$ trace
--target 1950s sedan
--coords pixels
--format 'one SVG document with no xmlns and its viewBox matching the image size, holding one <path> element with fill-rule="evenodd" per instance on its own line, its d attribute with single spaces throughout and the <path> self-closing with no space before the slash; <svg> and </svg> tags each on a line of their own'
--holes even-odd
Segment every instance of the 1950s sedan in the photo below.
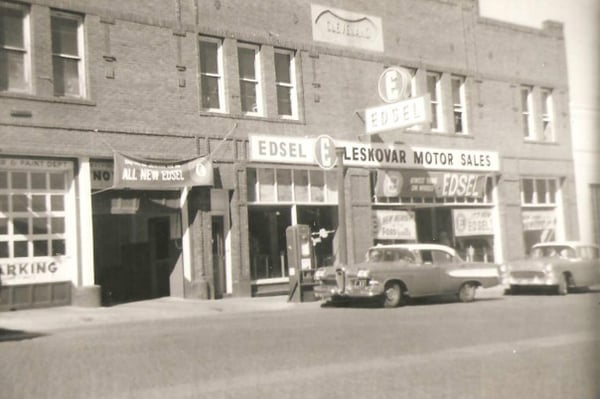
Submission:
<svg viewBox="0 0 600 399">
<path fill-rule="evenodd" d="M 592 285 L 600 284 L 600 270 L 599 247 L 593 244 L 589 244 L 573 241 L 556 241 L 534 244 L 529 257 L 507 263 L 501 266 L 502 283 L 508 286 L 507 293 L 517 293 L 524 288 L 539 287 L 550 287 L 555 289 L 558 294 L 563 295 L 576 288 L 586 288 Z"/>
<path fill-rule="evenodd" d="M 369 248 L 364 263 L 347 266 L 330 266 L 317 269 L 315 279 L 318 283 L 314 288 L 315 296 L 325 301 L 335 301 L 343 299 L 370 298 L 378 298 L 384 307 L 394 307 L 405 304 L 407 298 L 456 294 L 459 300 L 463 302 L 473 301 L 477 287 L 490 287 L 500 284 L 498 266 L 492 263 L 464 262 L 452 247 L 434 244 L 396 244 L 392 245 L 380 245 Z"/>
</svg>

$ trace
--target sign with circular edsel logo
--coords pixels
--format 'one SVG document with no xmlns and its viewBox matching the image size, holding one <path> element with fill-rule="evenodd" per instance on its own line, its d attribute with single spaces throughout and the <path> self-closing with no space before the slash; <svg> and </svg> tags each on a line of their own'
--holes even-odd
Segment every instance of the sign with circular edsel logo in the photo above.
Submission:
<svg viewBox="0 0 600 399">
<path fill-rule="evenodd" d="M 314 156 L 317 163 L 321 168 L 325 169 L 329 169 L 333 168 L 336 164 L 337 158 L 335 148 L 335 143 L 333 139 L 329 136 L 325 135 L 320 135 L 316 140 L 314 146 Z"/>
<path fill-rule="evenodd" d="M 381 99 L 387 103 L 394 103 L 408 98 L 411 90 L 411 85 L 412 75 L 408 70 L 397 66 L 392 66 L 383 71 L 379 78 L 378 85 L 378 91 Z"/>
</svg>

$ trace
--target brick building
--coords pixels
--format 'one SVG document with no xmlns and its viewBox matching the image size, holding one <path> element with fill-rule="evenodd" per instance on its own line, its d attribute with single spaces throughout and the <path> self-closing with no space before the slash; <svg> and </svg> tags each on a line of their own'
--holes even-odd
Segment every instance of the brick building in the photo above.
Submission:
<svg viewBox="0 0 600 399">
<path fill-rule="evenodd" d="M 542 29 L 525 28 L 479 17 L 477 0 L 309 1 L 178 0 L 162 1 L 0 1 L 0 259 L 3 309 L 71 303 L 94 305 L 171 295 L 189 298 L 219 298 L 227 295 L 248 296 L 287 292 L 289 273 L 284 230 L 292 224 L 308 224 L 313 234 L 316 266 L 339 261 L 342 250 L 349 263 L 362 258 L 366 247 L 380 242 L 433 241 L 450 243 L 464 255 L 482 261 L 500 261 L 523 255 L 535 241 L 578 237 L 563 26 L 548 21 Z M 153 180 L 136 186 L 122 183 L 144 167 L 165 171 L 198 159 L 212 163 L 213 178 L 198 184 L 168 185 Z M 131 176 L 121 167 L 123 159 L 139 169 Z"/>
</svg>

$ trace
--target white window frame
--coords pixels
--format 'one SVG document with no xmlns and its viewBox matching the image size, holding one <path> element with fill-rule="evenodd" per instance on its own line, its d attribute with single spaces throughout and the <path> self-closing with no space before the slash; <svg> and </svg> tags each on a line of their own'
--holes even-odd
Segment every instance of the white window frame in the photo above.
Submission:
<svg viewBox="0 0 600 399">
<path fill-rule="evenodd" d="M 30 10 L 27 5 L 0 1 L 0 8 L 9 8 L 23 11 L 22 27 L 23 31 L 23 47 L 19 48 L 7 46 L 0 47 L 0 51 L 15 52 L 19 52 L 23 53 L 23 75 L 24 87 L 21 89 L 8 89 L 2 91 L 9 92 L 29 93 L 32 91 L 31 52 L 30 48 L 31 44 L 30 27 Z"/>
<path fill-rule="evenodd" d="M 216 74 L 207 72 L 200 70 L 200 87 L 202 87 L 202 80 L 204 76 L 218 79 L 219 108 L 215 108 L 205 107 L 201 95 L 200 104 L 202 109 L 208 111 L 226 113 L 226 104 L 224 92 L 225 92 L 224 85 L 224 77 L 223 73 L 224 69 L 223 56 L 223 40 L 219 38 L 204 36 L 199 36 L 198 45 L 198 53 L 200 58 L 200 46 L 202 42 L 217 44 L 217 66 L 218 70 Z"/>
<path fill-rule="evenodd" d="M 242 78 L 241 74 L 239 77 L 240 87 L 240 105 L 242 106 L 241 100 L 241 90 L 242 82 L 249 82 L 254 84 L 256 93 L 256 111 L 244 111 L 242 107 L 241 110 L 242 114 L 254 116 L 262 116 L 264 111 L 263 111 L 262 88 L 262 72 L 260 66 L 261 50 L 259 45 L 239 42 L 237 45 L 238 51 L 238 67 L 239 65 L 239 49 L 241 48 L 253 50 L 255 55 L 254 58 L 254 65 L 255 79 Z"/>
<path fill-rule="evenodd" d="M 523 177 L 520 179 L 521 205 L 524 207 L 533 207 L 537 206 L 546 207 L 556 207 L 559 201 L 559 179 L 552 177 Z M 532 181 L 533 189 L 531 202 L 526 202 L 524 187 L 524 180 L 528 180 Z M 540 194 L 538 191 L 538 182 L 543 182 L 545 188 L 544 193 L 545 197 L 540 199 Z M 553 188 L 553 197 L 552 196 L 551 188 Z M 553 182 L 554 187 L 551 186 L 553 185 L 549 182 Z"/>
<path fill-rule="evenodd" d="M 552 142 L 555 140 L 555 136 L 553 118 L 553 90 L 548 88 L 543 88 L 540 90 L 541 106 L 541 118 L 542 122 L 541 127 L 541 136 L 540 136 L 543 141 Z M 545 127 L 547 124 L 549 131 L 547 132 Z"/>
<path fill-rule="evenodd" d="M 454 133 L 459 134 L 468 134 L 467 118 L 466 103 L 465 86 L 466 82 L 466 77 L 458 75 L 451 75 L 451 90 L 453 105 L 453 115 L 452 126 Z M 458 91 L 458 96 L 459 102 L 457 103 L 454 102 L 454 82 L 459 82 Z M 456 125 L 455 120 L 456 114 L 460 114 L 461 122 L 461 131 L 456 131 Z"/>
<path fill-rule="evenodd" d="M 58 97 L 66 97 L 85 98 L 87 95 L 86 85 L 85 64 L 84 41 L 84 19 L 83 15 L 77 14 L 54 10 L 51 10 L 51 18 L 70 19 L 78 22 L 77 31 L 77 48 L 78 54 L 75 56 L 68 54 L 64 54 L 52 53 L 53 61 L 55 57 L 57 57 L 65 59 L 78 60 L 78 73 L 79 95 L 69 95 L 67 94 L 57 95 L 55 90 L 54 95 Z M 54 66 L 54 60 L 53 62 L 53 68 Z"/>
<path fill-rule="evenodd" d="M 429 79 L 434 77 L 435 81 L 435 93 L 430 93 L 431 97 L 432 117 L 435 117 L 436 124 L 434 127 L 432 119 L 431 130 L 437 132 L 443 131 L 443 118 L 442 105 L 443 107 L 442 98 L 441 82 L 442 80 L 442 73 L 432 71 L 428 71 L 426 75 L 426 87 L 429 91 Z"/>
<path fill-rule="evenodd" d="M 290 89 L 291 115 L 281 114 L 279 111 L 279 99 L 277 96 L 277 112 L 279 117 L 283 119 L 298 119 L 298 105 L 297 94 L 296 71 L 296 55 L 295 51 L 281 48 L 275 48 L 274 51 L 275 55 L 278 54 L 282 54 L 289 55 L 290 59 L 289 68 L 290 82 L 281 82 L 276 80 L 276 87 L 282 87 Z"/>
<path fill-rule="evenodd" d="M 521 113 L 521 119 L 522 129 L 523 135 L 526 140 L 534 140 L 535 136 L 533 120 L 533 86 L 523 85 L 519 87 L 519 101 Z M 523 96 L 526 92 L 526 98 L 523 102 Z"/>
</svg>

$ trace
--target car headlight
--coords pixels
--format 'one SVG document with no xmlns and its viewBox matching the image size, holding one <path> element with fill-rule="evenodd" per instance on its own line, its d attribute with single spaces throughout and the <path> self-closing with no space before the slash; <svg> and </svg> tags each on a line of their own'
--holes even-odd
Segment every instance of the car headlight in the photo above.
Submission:
<svg viewBox="0 0 600 399">
<path fill-rule="evenodd" d="M 357 273 L 357 277 L 361 279 L 369 279 L 370 277 L 370 270 L 364 269 L 359 269 Z"/>
<path fill-rule="evenodd" d="M 543 271 L 548 274 L 553 273 L 553 265 L 551 264 L 545 264 L 543 268 Z"/>
<path fill-rule="evenodd" d="M 499 267 L 499 270 L 500 274 L 504 274 L 508 272 L 509 270 L 509 266 L 505 264 L 501 264 Z"/>
</svg>

